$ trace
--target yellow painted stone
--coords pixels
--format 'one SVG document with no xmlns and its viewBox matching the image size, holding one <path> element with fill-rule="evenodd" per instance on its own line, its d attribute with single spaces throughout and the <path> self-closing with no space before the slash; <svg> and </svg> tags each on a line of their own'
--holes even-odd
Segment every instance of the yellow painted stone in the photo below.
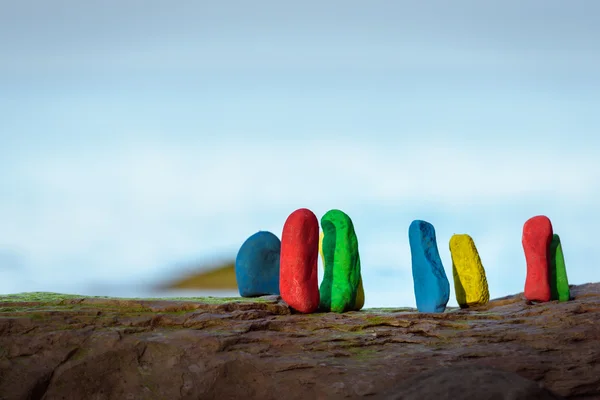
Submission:
<svg viewBox="0 0 600 400">
<path fill-rule="evenodd" d="M 489 291 L 484 268 L 473 240 L 468 234 L 456 234 L 451 237 L 450 242 L 450 248 L 453 266 L 453 275 L 456 298 L 458 303 L 461 308 L 484 305 L 489 302 Z"/>
<path fill-rule="evenodd" d="M 362 280 L 362 276 L 360 279 L 355 302 L 354 311 L 359 311 L 364 306 L 365 298 Z M 319 253 L 321 257 L 322 263 L 325 269 L 325 262 L 323 253 L 322 248 L 322 242 L 325 234 L 321 230 L 319 240 Z"/>
</svg>

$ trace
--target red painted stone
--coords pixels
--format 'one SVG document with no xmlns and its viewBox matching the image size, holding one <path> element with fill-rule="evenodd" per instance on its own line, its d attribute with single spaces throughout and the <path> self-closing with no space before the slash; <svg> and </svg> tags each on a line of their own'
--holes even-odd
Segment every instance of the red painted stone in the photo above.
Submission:
<svg viewBox="0 0 600 400">
<path fill-rule="evenodd" d="M 319 294 L 317 266 L 319 239 L 319 226 L 317 218 L 313 212 L 303 208 L 295 211 L 288 217 L 284 225 L 281 240 L 280 267 L 280 294 L 283 300 L 293 309 L 303 313 L 311 313 L 317 310 L 320 298 Z"/>
<path fill-rule="evenodd" d="M 525 255 L 527 266 L 527 272 L 524 293 L 526 299 L 530 301 L 546 302 L 551 300 L 550 280 L 549 271 L 549 254 L 550 246 L 553 235 L 553 230 L 551 222 L 547 216 L 535 216 L 525 222 L 523 229 L 522 243 Z"/>
</svg>

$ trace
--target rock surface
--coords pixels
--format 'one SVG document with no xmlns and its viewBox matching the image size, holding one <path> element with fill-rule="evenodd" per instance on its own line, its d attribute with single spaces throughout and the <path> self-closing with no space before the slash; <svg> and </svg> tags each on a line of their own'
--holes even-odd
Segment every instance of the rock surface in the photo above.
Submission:
<svg viewBox="0 0 600 400">
<path fill-rule="evenodd" d="M 324 235 L 322 241 L 322 250 L 324 266 L 324 275 L 320 287 L 320 310 L 324 311 L 345 312 L 356 308 L 359 287 L 361 279 L 360 260 L 357 237 L 350 217 L 342 211 L 333 209 L 327 212 L 320 220 Z"/>
<path fill-rule="evenodd" d="M 428 313 L 438 313 L 444 311 L 449 300 L 450 290 L 449 282 L 445 273 L 438 250 L 434 226 L 426 221 L 418 220 L 414 220 L 409 227 L 409 242 L 411 251 L 412 271 L 417 309 L 421 312 Z"/>
<path fill-rule="evenodd" d="M 278 237 L 272 233 L 267 231 L 259 231 L 251 236 L 243 243 L 238 252 L 235 263 L 235 272 L 238 289 L 240 296 L 247 297 L 252 297 L 266 295 L 280 295 L 279 283 L 280 267 L 280 257 L 281 243 Z"/>
<path fill-rule="evenodd" d="M 572 301 L 531 304 L 520 294 L 490 301 L 485 307 L 464 309 L 450 307 L 442 314 L 422 314 L 413 309 L 369 309 L 344 313 L 293 314 L 287 305 L 274 296 L 249 299 L 128 300 L 40 295 L 0 297 L 0 397 L 4 400 L 27 399 L 230 399 L 280 399 L 283 392 L 287 399 L 387 399 L 410 379 L 442 367 L 455 369 L 491 367 L 516 374 L 543 385 L 557 394 L 573 400 L 600 399 L 600 283 L 571 286 Z"/>
<path fill-rule="evenodd" d="M 453 277 L 457 302 L 461 308 L 485 305 L 489 300 L 489 290 L 484 268 L 473 239 L 469 235 L 463 234 L 456 234 L 451 237 L 449 244 L 453 266 Z"/>
<path fill-rule="evenodd" d="M 517 374 L 493 368 L 477 366 L 468 366 L 460 368 L 445 367 L 421 373 L 403 382 L 389 394 L 388 400 L 421 400 L 425 399 L 446 400 L 464 399 L 487 400 L 558 400 L 564 398 L 554 394 L 534 381 L 524 378 Z"/>
<path fill-rule="evenodd" d="M 550 255 L 549 266 L 551 297 L 552 300 L 567 301 L 570 299 L 570 293 L 565 262 L 559 235 L 553 233 L 553 236 L 550 247 Z"/>
<path fill-rule="evenodd" d="M 304 313 L 310 313 L 316 311 L 319 306 L 318 259 L 319 235 L 319 226 L 317 218 L 312 211 L 303 208 L 295 211 L 288 217 L 284 225 L 281 242 L 280 269 L 280 294 L 284 301 L 295 310 Z"/>
<path fill-rule="evenodd" d="M 553 231 L 551 222 L 548 217 L 540 215 L 533 217 L 526 221 L 523 228 L 522 243 L 526 260 L 527 270 L 524 293 L 525 297 L 531 301 L 545 302 L 551 300 L 551 295 L 549 275 L 549 262 L 550 246 L 553 235 Z"/>
</svg>

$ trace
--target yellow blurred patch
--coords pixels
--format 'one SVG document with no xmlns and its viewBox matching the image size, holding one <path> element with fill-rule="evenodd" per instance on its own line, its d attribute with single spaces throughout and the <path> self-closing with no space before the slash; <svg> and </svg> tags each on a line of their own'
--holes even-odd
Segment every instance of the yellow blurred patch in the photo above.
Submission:
<svg viewBox="0 0 600 400">
<path fill-rule="evenodd" d="M 205 289 L 225 290 L 236 289 L 238 288 L 235 274 L 235 262 L 229 262 L 215 266 L 211 268 L 207 268 L 199 272 L 190 274 L 184 277 L 165 284 L 162 288 L 167 289 Z"/>
</svg>

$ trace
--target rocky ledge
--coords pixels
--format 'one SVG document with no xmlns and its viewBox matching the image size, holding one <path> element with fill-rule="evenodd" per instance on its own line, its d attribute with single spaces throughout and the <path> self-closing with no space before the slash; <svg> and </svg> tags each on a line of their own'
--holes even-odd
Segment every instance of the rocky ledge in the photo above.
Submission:
<svg viewBox="0 0 600 400">
<path fill-rule="evenodd" d="M 0 296 L 0 399 L 268 399 L 403 398 L 437 398 L 433 391 L 451 392 L 450 386 L 462 393 L 451 398 L 541 398 L 600 399 L 600 283 L 571 286 L 572 301 L 529 304 L 521 294 L 493 300 L 486 306 L 468 310 L 452 308 L 441 314 L 419 314 L 413 309 L 371 309 L 348 313 L 295 314 L 277 297 L 250 299 L 157 299 L 131 300 L 47 294 Z M 520 388 L 530 394 L 525 397 L 511 397 L 507 393 Z M 509 378 L 486 375 L 490 366 Z M 468 378 L 483 375 L 489 378 L 477 381 Z"/>
</svg>

